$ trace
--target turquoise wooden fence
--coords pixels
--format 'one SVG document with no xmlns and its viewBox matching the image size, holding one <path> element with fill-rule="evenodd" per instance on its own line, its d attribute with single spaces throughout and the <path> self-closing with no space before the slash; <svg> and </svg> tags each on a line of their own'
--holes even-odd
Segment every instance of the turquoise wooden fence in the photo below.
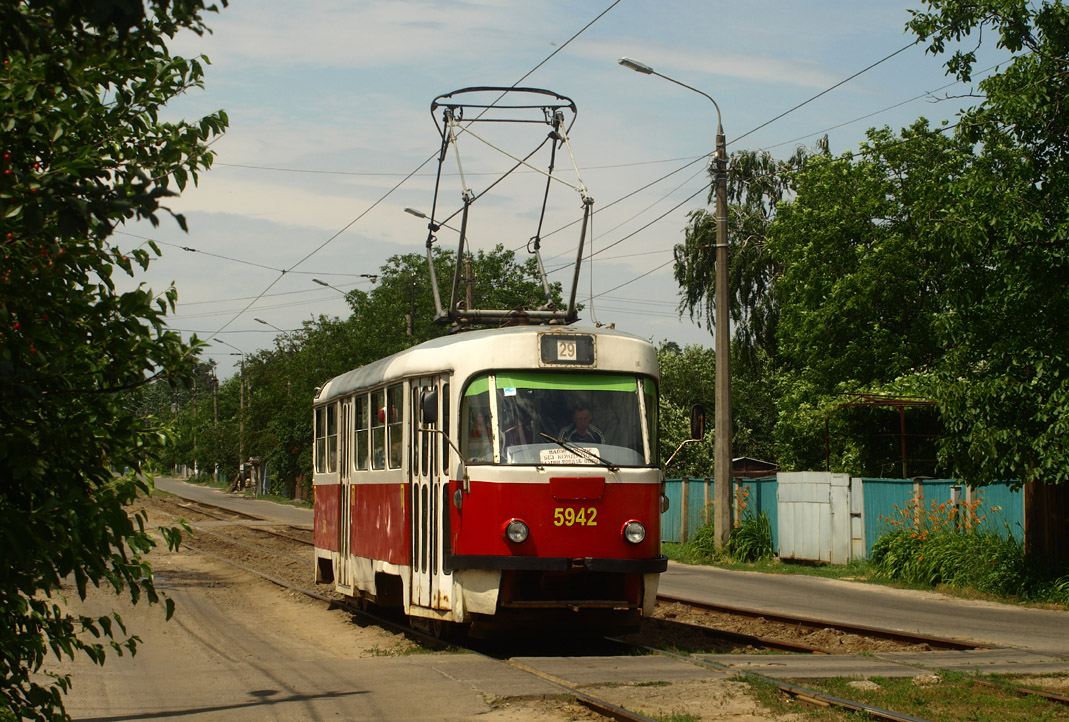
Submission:
<svg viewBox="0 0 1069 722">
<path fill-rule="evenodd" d="M 666 542 L 683 543 L 690 541 L 702 526 L 713 519 L 715 493 L 713 480 L 709 478 L 666 479 L 666 494 L 669 500 L 669 509 L 661 517 L 661 539 Z M 745 500 L 746 506 L 742 513 L 767 514 L 771 523 L 774 540 L 776 542 L 778 517 L 777 510 L 777 483 L 774 477 L 759 479 L 735 479 L 735 500 Z"/>
<path fill-rule="evenodd" d="M 864 502 L 865 548 L 870 549 L 878 536 L 889 527 L 888 520 L 904 518 L 899 511 L 908 509 L 917 484 L 922 489 L 925 510 L 930 510 L 933 502 L 938 509 L 939 504 L 952 503 L 956 495 L 960 503 L 976 502 L 975 516 L 983 528 L 1012 536 L 1019 541 L 1023 541 L 1024 504 L 1022 492 L 1000 483 L 979 487 L 971 491 L 955 480 L 943 479 L 927 479 L 923 480 L 862 478 L 862 490 Z M 670 507 L 661 517 L 661 538 L 663 542 L 683 543 L 690 541 L 701 527 L 713 518 L 714 482 L 708 478 L 667 479 L 666 490 Z M 735 479 L 736 518 L 740 518 L 739 502 L 744 500 L 746 505 L 741 515 L 766 513 L 771 523 L 774 546 L 778 551 L 778 484 L 775 477 L 758 479 Z"/>
<path fill-rule="evenodd" d="M 961 503 L 976 502 L 975 516 L 984 529 L 1010 535 L 1023 544 L 1024 536 L 1024 504 L 1022 492 L 1002 483 L 996 483 L 970 490 L 955 479 L 927 479 L 916 482 L 911 479 L 885 479 L 863 478 L 866 549 L 870 549 L 878 536 L 889 528 L 891 519 L 903 519 L 908 516 L 908 507 L 915 494 L 915 486 L 920 486 L 925 511 L 930 512 L 941 505 L 954 503 L 956 487 L 957 501 Z M 904 516 L 901 510 L 907 510 Z"/>
</svg>

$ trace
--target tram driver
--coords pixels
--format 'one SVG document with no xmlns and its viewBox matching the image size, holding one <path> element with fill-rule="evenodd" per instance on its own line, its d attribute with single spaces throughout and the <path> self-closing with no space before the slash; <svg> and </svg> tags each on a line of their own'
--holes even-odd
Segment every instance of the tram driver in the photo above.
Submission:
<svg viewBox="0 0 1069 722">
<path fill-rule="evenodd" d="M 605 444 L 604 433 L 596 426 L 592 424 L 593 416 L 589 407 L 584 405 L 574 408 L 572 416 L 572 422 L 561 429 L 558 436 L 561 440 L 576 443 L 588 443 Z"/>
</svg>

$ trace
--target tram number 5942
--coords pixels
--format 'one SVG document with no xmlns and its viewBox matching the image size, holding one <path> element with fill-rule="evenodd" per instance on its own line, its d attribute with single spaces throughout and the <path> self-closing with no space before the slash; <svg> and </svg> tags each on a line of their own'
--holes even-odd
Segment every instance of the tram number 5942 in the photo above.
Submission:
<svg viewBox="0 0 1069 722">
<path fill-rule="evenodd" d="M 558 507 L 554 509 L 554 525 L 559 527 L 562 526 L 596 526 L 597 509 L 594 507 L 583 508 L 565 507 Z"/>
</svg>

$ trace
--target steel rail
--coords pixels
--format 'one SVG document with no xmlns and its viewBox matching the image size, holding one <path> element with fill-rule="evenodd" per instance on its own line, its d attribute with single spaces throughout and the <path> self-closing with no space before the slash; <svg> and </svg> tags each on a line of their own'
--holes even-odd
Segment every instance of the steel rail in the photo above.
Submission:
<svg viewBox="0 0 1069 722">
<path fill-rule="evenodd" d="M 995 649 L 992 645 L 889 629 L 797 616 L 715 604 L 659 594 L 658 601 L 681 604 L 709 611 L 751 618 L 759 618 L 782 624 L 807 626 L 817 628 L 830 628 L 849 633 L 907 643 L 926 644 L 937 649 L 960 650 Z"/>
<path fill-rule="evenodd" d="M 234 521 L 206 510 L 210 508 L 250 521 L 265 522 L 273 525 L 299 529 L 299 527 L 243 512 L 197 500 L 189 499 L 185 497 L 175 497 L 183 500 L 179 502 L 172 502 L 178 506 L 185 507 L 191 507 L 191 511 L 203 514 L 219 521 Z M 264 534 L 270 535 L 289 540 L 308 546 L 314 546 L 314 542 L 270 529 L 254 526 L 246 526 L 245 528 Z M 163 501 L 161 497 L 153 497 L 154 502 Z"/>
<path fill-rule="evenodd" d="M 1069 696 L 1033 687 L 1013 684 L 1012 683 L 999 680 L 986 680 L 974 678 L 972 681 L 979 685 L 1009 691 L 1024 696 L 1037 696 L 1064 705 L 1069 705 Z"/>
<path fill-rule="evenodd" d="M 799 700 L 820 706 L 831 706 L 867 714 L 870 718 L 887 722 L 931 722 L 924 719 L 888 710 L 864 703 L 837 697 L 825 693 L 754 672 L 745 670 L 737 670 L 730 667 L 698 658 L 643 645 L 630 645 L 657 654 L 682 660 L 706 668 L 760 681 L 775 686 L 783 692 Z M 627 645 L 623 640 L 615 640 Z"/>
<path fill-rule="evenodd" d="M 678 626 L 690 630 L 694 633 L 738 643 L 748 644 L 757 647 L 795 653 L 821 654 L 834 655 L 842 652 L 802 642 L 796 642 L 719 629 L 675 620 L 652 619 L 647 621 L 657 622 L 667 625 Z"/>
</svg>

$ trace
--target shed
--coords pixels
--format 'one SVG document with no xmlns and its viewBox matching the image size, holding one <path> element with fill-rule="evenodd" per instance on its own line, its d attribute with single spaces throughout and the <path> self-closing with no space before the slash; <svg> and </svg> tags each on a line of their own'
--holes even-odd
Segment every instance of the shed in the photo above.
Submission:
<svg viewBox="0 0 1069 722">
<path fill-rule="evenodd" d="M 733 460 L 733 478 L 738 479 L 749 479 L 764 478 L 774 476 L 779 468 L 777 464 L 748 457 L 735 457 Z"/>
</svg>

